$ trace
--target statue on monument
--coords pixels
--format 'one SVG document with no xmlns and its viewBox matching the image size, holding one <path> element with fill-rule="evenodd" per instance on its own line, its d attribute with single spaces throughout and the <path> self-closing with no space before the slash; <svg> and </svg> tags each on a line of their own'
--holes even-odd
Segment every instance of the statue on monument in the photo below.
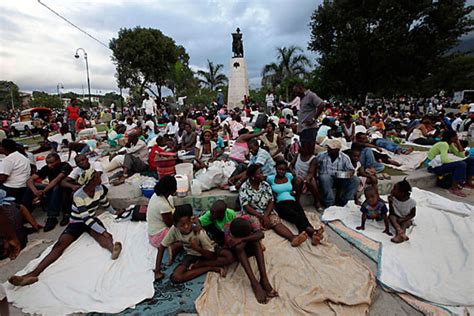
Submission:
<svg viewBox="0 0 474 316">
<path fill-rule="evenodd" d="M 238 27 L 236 30 L 236 33 L 232 33 L 233 40 L 232 45 L 232 50 L 234 54 L 233 58 L 238 57 L 243 57 L 243 48 L 242 33 L 240 33 L 240 29 Z"/>
</svg>

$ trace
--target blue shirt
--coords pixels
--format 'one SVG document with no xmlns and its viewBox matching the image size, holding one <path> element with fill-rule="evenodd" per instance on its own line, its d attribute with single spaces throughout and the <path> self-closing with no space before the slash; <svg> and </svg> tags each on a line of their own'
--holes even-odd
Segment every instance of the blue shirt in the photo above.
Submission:
<svg viewBox="0 0 474 316">
<path fill-rule="evenodd" d="M 256 164 L 262 165 L 261 166 L 261 170 L 264 176 L 267 177 L 276 174 L 275 167 L 275 163 L 272 158 L 270 154 L 265 150 L 261 148 L 260 147 L 256 155 L 252 155 L 249 161 L 249 165 Z"/>
<path fill-rule="evenodd" d="M 277 195 L 276 197 L 276 201 L 277 203 L 283 201 L 296 201 L 295 197 L 290 193 L 293 191 L 293 187 L 291 181 L 293 180 L 293 176 L 292 174 L 287 172 L 284 176 L 289 180 L 285 183 L 279 184 L 275 183 L 275 179 L 276 175 L 272 175 L 267 178 L 267 182 L 271 185 L 273 192 Z"/>
<path fill-rule="evenodd" d="M 339 155 L 334 162 L 332 161 L 330 156 L 329 156 L 328 152 L 323 152 L 325 153 L 321 153 L 317 156 L 317 160 L 319 168 L 319 174 L 328 174 L 334 176 L 337 171 L 351 171 L 355 170 L 353 166 L 349 157 L 344 152 L 339 152 Z"/>
<path fill-rule="evenodd" d="M 388 213 L 388 210 L 385 204 L 382 200 L 378 200 L 376 206 L 372 206 L 365 200 L 361 207 L 361 212 L 365 214 L 366 214 L 368 219 L 372 219 L 381 220 L 382 216 L 383 215 Z"/>
<path fill-rule="evenodd" d="M 224 140 L 223 140 L 221 136 L 218 136 L 218 138 L 216 144 L 218 149 L 224 148 L 225 146 Z"/>
</svg>

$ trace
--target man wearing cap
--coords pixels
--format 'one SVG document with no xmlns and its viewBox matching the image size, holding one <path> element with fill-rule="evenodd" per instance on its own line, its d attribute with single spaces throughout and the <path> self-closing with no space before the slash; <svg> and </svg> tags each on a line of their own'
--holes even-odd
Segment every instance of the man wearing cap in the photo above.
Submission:
<svg viewBox="0 0 474 316">
<path fill-rule="evenodd" d="M 319 182 L 322 193 L 323 200 L 322 203 L 326 208 L 334 205 L 343 206 L 348 202 L 346 201 L 353 199 L 356 191 L 359 185 L 359 178 L 355 174 L 355 170 L 349 157 L 345 154 L 341 152 L 341 144 L 339 140 L 331 139 L 326 142 L 327 152 L 322 153 L 317 156 L 319 178 Z M 339 171 L 347 172 L 349 173 L 347 178 L 338 177 L 336 176 Z M 336 197 L 333 191 L 334 187 L 336 190 Z"/>
<path fill-rule="evenodd" d="M 298 113 L 298 131 L 300 135 L 300 140 L 302 144 L 306 142 L 312 143 L 314 148 L 317 131 L 317 120 L 323 110 L 324 106 L 324 101 L 318 96 L 313 92 L 305 88 L 304 84 L 298 83 L 294 86 L 293 90 L 296 95 L 300 97 L 300 109 Z"/>
</svg>

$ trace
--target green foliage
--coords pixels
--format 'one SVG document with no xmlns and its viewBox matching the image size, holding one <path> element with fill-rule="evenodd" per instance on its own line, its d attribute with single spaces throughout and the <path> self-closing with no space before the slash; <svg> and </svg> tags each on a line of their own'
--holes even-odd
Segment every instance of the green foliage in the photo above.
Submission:
<svg viewBox="0 0 474 316">
<path fill-rule="evenodd" d="M 11 109 L 12 103 L 12 96 L 13 98 L 13 102 L 15 107 L 18 107 L 20 104 L 20 100 L 19 89 L 17 85 L 14 82 L 10 81 L 2 81 L 4 80 L 0 81 L 0 107 L 3 108 L 8 109 L 6 108 Z"/>
<path fill-rule="evenodd" d="M 116 66 L 117 71 L 116 76 L 119 87 L 124 88 L 129 88 L 137 86 L 140 88 L 140 94 L 153 83 L 157 85 L 159 97 L 161 97 L 161 87 L 170 85 L 173 80 L 173 75 L 176 63 L 180 60 L 187 68 L 187 63 L 189 59 L 184 47 L 176 45 L 173 39 L 165 35 L 158 29 L 136 27 L 133 29 L 124 28 L 119 30 L 118 38 L 113 38 L 110 42 L 109 46 L 113 53 L 112 59 Z"/>
<path fill-rule="evenodd" d="M 324 1 L 314 12 L 311 19 L 311 38 L 308 48 L 319 54 L 320 73 L 315 82 L 323 83 L 326 90 L 331 94 L 362 98 L 369 92 L 387 96 L 404 93 L 412 94 L 420 90 L 422 82 L 432 72 L 448 61 L 444 57 L 447 51 L 457 43 L 459 37 L 473 29 L 473 19 L 469 15 L 472 11 L 472 6 L 466 6 L 464 0 L 422 0 L 418 1 L 372 0 L 357 1 L 336 0 L 332 1 Z"/>
<path fill-rule="evenodd" d="M 269 88 L 278 88 L 279 91 L 278 95 L 284 95 L 288 100 L 291 89 L 288 84 L 292 81 L 299 78 L 302 79 L 307 69 L 310 65 L 308 58 L 303 54 L 301 48 L 294 46 L 286 47 L 277 48 L 277 62 L 275 62 L 265 65 L 262 71 L 262 86 Z"/>
<path fill-rule="evenodd" d="M 33 97 L 29 104 L 31 108 L 32 107 L 41 107 L 58 108 L 62 107 L 62 103 L 57 95 L 51 95 L 41 91 L 33 91 L 32 96 Z"/>
<path fill-rule="evenodd" d="M 110 107 L 110 106 L 113 102 L 118 108 L 121 104 L 121 99 L 120 95 L 115 93 L 116 92 L 109 92 L 111 93 L 107 93 L 103 96 L 102 103 L 105 107 Z"/>
<path fill-rule="evenodd" d="M 223 74 L 219 73 L 223 68 L 223 64 L 218 64 L 214 65 L 214 63 L 207 59 L 208 65 L 208 71 L 199 70 L 197 73 L 201 79 L 199 81 L 203 86 L 208 88 L 212 91 L 216 90 L 223 87 L 228 82 L 228 78 Z"/>
</svg>

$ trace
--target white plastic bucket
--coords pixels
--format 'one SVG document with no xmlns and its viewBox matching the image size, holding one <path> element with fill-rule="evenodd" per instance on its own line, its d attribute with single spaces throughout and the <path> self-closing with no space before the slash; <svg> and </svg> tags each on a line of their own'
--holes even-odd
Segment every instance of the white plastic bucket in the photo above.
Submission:
<svg viewBox="0 0 474 316">
<path fill-rule="evenodd" d="M 185 175 L 178 174 L 174 176 L 177 182 L 177 194 L 179 197 L 183 197 L 186 196 L 188 191 L 189 191 L 189 184 L 188 177 Z"/>
<path fill-rule="evenodd" d="M 189 189 L 189 185 L 192 183 L 193 177 L 193 164 L 191 163 L 180 163 L 182 164 L 178 164 L 175 166 L 176 174 L 179 175 L 184 175 L 188 177 L 188 187 Z"/>
<path fill-rule="evenodd" d="M 200 196 L 202 194 L 202 190 L 201 185 L 198 180 L 194 179 L 195 180 L 192 180 L 191 188 L 191 192 L 192 196 Z"/>
</svg>

